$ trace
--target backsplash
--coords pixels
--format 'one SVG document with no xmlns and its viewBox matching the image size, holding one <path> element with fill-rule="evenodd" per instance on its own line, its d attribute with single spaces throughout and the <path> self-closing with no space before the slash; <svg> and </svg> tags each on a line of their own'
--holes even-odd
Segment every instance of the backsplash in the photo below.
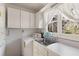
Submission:
<svg viewBox="0 0 79 59">
<path fill-rule="evenodd" d="M 63 43 L 67 45 L 69 45 L 74 47 L 79 48 L 79 41 L 78 38 L 79 40 L 79 35 L 74 36 L 76 35 L 72 35 L 68 34 L 70 35 L 66 34 L 60 34 L 54 33 L 53 35 L 54 37 L 58 37 L 58 40 L 57 41 L 61 43 Z"/>
<path fill-rule="evenodd" d="M 70 40 L 65 38 L 60 38 L 59 37 L 58 42 L 62 43 L 75 47 L 79 49 L 79 41 Z"/>
<path fill-rule="evenodd" d="M 41 32 L 41 29 L 33 29 L 27 28 L 29 29 L 7 29 L 7 36 L 6 40 L 7 38 L 7 43 L 10 43 L 15 40 L 20 39 L 23 37 L 33 36 L 31 35 L 36 32 Z"/>
<path fill-rule="evenodd" d="M 25 29 L 21 29 L 23 30 L 22 36 L 32 36 L 34 32 L 35 33 L 40 33 L 41 31 L 41 29 L 35 28 L 36 29 L 32 28 L 31 29 L 29 28 Z"/>
</svg>

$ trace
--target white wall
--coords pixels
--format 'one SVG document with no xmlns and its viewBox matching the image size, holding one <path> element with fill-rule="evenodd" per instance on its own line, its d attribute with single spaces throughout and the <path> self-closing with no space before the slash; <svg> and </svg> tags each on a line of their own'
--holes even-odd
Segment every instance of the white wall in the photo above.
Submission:
<svg viewBox="0 0 79 59">
<path fill-rule="evenodd" d="M 5 43 L 6 45 L 5 40 L 6 35 L 5 22 L 5 5 L 0 3 L 0 56 L 4 55 L 5 53 Z"/>
<path fill-rule="evenodd" d="M 6 30 L 5 27 L 5 8 L 4 4 L 0 4 L 0 39 L 5 39 Z"/>
<path fill-rule="evenodd" d="M 59 42 L 67 44 L 71 46 L 73 46 L 77 48 L 79 48 L 79 35 L 70 34 L 72 35 L 68 34 L 63 34 L 61 28 L 62 30 L 62 26 L 60 25 L 62 25 L 60 20 L 58 20 L 59 24 L 58 22 L 58 33 L 54 33 L 53 35 L 59 37 L 58 40 Z M 45 12 L 44 20 L 46 20 L 43 22 L 45 22 L 49 19 L 45 18 L 47 17 L 47 12 L 50 12 L 53 8 L 54 10 L 54 7 L 50 8 L 46 11 Z M 47 25 L 44 23 L 44 27 L 44 31 L 47 31 L 45 26 Z M 60 9 L 64 10 L 62 8 L 64 8 L 65 11 L 66 9 L 64 7 L 60 7 L 59 9 Z M 58 4 L 55 8 L 57 8 L 61 5 L 62 5 L 61 3 L 59 6 Z"/>
<path fill-rule="evenodd" d="M 24 32 L 22 32 L 22 29 L 8 29 L 7 34 L 7 40 L 6 38 L 7 42 L 6 53 L 6 55 L 14 56 L 18 56 L 21 55 L 21 41 L 22 37 L 25 37 L 32 36 L 33 33 L 37 32 L 41 32 L 41 29 L 37 29 L 29 28 L 28 29 L 24 29 L 23 28 Z"/>
</svg>

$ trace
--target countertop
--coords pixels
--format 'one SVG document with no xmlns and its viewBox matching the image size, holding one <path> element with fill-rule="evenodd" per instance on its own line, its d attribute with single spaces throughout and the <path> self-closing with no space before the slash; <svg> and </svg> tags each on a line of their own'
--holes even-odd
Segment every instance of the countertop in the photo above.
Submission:
<svg viewBox="0 0 79 59">
<path fill-rule="evenodd" d="M 54 43 L 52 44 L 51 44 L 47 46 L 44 46 L 48 49 L 50 49 L 50 50 L 55 52 L 61 56 L 79 56 L 79 49 L 71 46 L 60 43 Z M 29 42 L 34 40 L 35 41 L 33 37 L 25 37 L 24 40 L 25 42 L 29 43 Z M 43 45 L 42 44 L 42 46 L 43 46 Z"/>
<path fill-rule="evenodd" d="M 72 47 L 61 43 L 56 43 L 52 44 L 46 47 L 49 49 L 53 51 L 62 56 L 79 56 L 79 49 L 77 48 Z"/>
<path fill-rule="evenodd" d="M 32 37 L 25 37 L 23 38 L 22 38 L 26 45 L 27 44 L 29 43 L 29 42 L 34 40 L 34 38 Z"/>
</svg>

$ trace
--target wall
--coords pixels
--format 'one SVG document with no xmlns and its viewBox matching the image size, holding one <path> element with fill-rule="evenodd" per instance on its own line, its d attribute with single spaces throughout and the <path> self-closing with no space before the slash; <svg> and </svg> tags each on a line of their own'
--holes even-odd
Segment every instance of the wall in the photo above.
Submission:
<svg viewBox="0 0 79 59">
<path fill-rule="evenodd" d="M 4 4 L 0 4 L 0 39 L 5 39 L 6 30 L 5 25 L 5 8 Z"/>
<path fill-rule="evenodd" d="M 36 32 L 40 33 L 41 31 L 41 29 L 37 28 L 33 29 L 35 28 L 26 28 L 28 29 L 23 29 L 24 31 L 22 36 L 28 36 L 26 37 L 32 36 L 32 34 Z"/>
<path fill-rule="evenodd" d="M 69 35 L 71 34 L 67 35 L 60 32 L 62 32 L 60 28 L 61 28 L 60 24 L 61 24 L 61 21 L 60 20 L 57 22 L 60 22 L 60 23 L 58 23 L 58 26 L 59 32 L 58 30 L 59 34 L 58 33 L 54 33 L 54 36 L 60 37 L 58 39 L 59 42 L 72 46 L 73 46 L 77 48 L 79 48 L 79 35 Z M 59 5 L 54 8 L 55 7 L 53 7 L 44 12 L 44 18 L 45 22 L 44 20 L 45 23 L 48 19 L 45 17 L 47 17 L 47 13 L 54 9 L 59 7 L 59 10 L 60 9 L 64 10 L 62 9 L 63 7 L 60 8 L 59 6 L 61 5 Z M 48 24 L 46 24 L 44 23 L 44 27 Z M 47 31 L 45 27 L 44 30 L 45 31 Z M 65 8 L 65 10 L 66 10 L 66 9 Z"/>
<path fill-rule="evenodd" d="M 74 47 L 79 49 L 79 35 L 74 35 L 76 34 L 72 35 L 74 34 L 63 34 L 53 33 L 53 36 L 58 37 L 57 41 L 60 43 L 61 43 Z"/>
<path fill-rule="evenodd" d="M 5 53 L 5 43 L 6 45 L 5 41 L 6 35 L 5 22 L 5 5 L 0 3 L 0 56 L 4 55 Z"/>
<path fill-rule="evenodd" d="M 58 42 L 63 43 L 67 45 L 69 45 L 79 49 L 79 41 L 70 40 L 65 38 L 60 38 L 59 37 Z"/>
<path fill-rule="evenodd" d="M 40 32 L 42 30 L 40 29 L 26 28 L 28 29 L 7 29 L 7 36 L 6 43 L 7 41 L 6 54 L 8 56 L 20 56 L 21 54 L 21 41 L 22 37 L 27 37 L 32 36 L 32 34 L 36 32 Z M 23 32 L 22 33 L 22 31 L 23 31 Z"/>
</svg>

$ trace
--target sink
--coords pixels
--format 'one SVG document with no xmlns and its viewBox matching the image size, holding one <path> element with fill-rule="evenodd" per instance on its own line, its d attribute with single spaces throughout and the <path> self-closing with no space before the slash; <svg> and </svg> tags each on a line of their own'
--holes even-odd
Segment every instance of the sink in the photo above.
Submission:
<svg viewBox="0 0 79 59">
<path fill-rule="evenodd" d="M 47 46 L 51 44 L 56 43 L 56 41 L 54 40 L 49 39 L 51 38 L 48 39 L 44 38 L 41 40 L 40 41 L 40 37 L 39 40 L 34 40 L 41 44 L 45 46 Z"/>
</svg>

